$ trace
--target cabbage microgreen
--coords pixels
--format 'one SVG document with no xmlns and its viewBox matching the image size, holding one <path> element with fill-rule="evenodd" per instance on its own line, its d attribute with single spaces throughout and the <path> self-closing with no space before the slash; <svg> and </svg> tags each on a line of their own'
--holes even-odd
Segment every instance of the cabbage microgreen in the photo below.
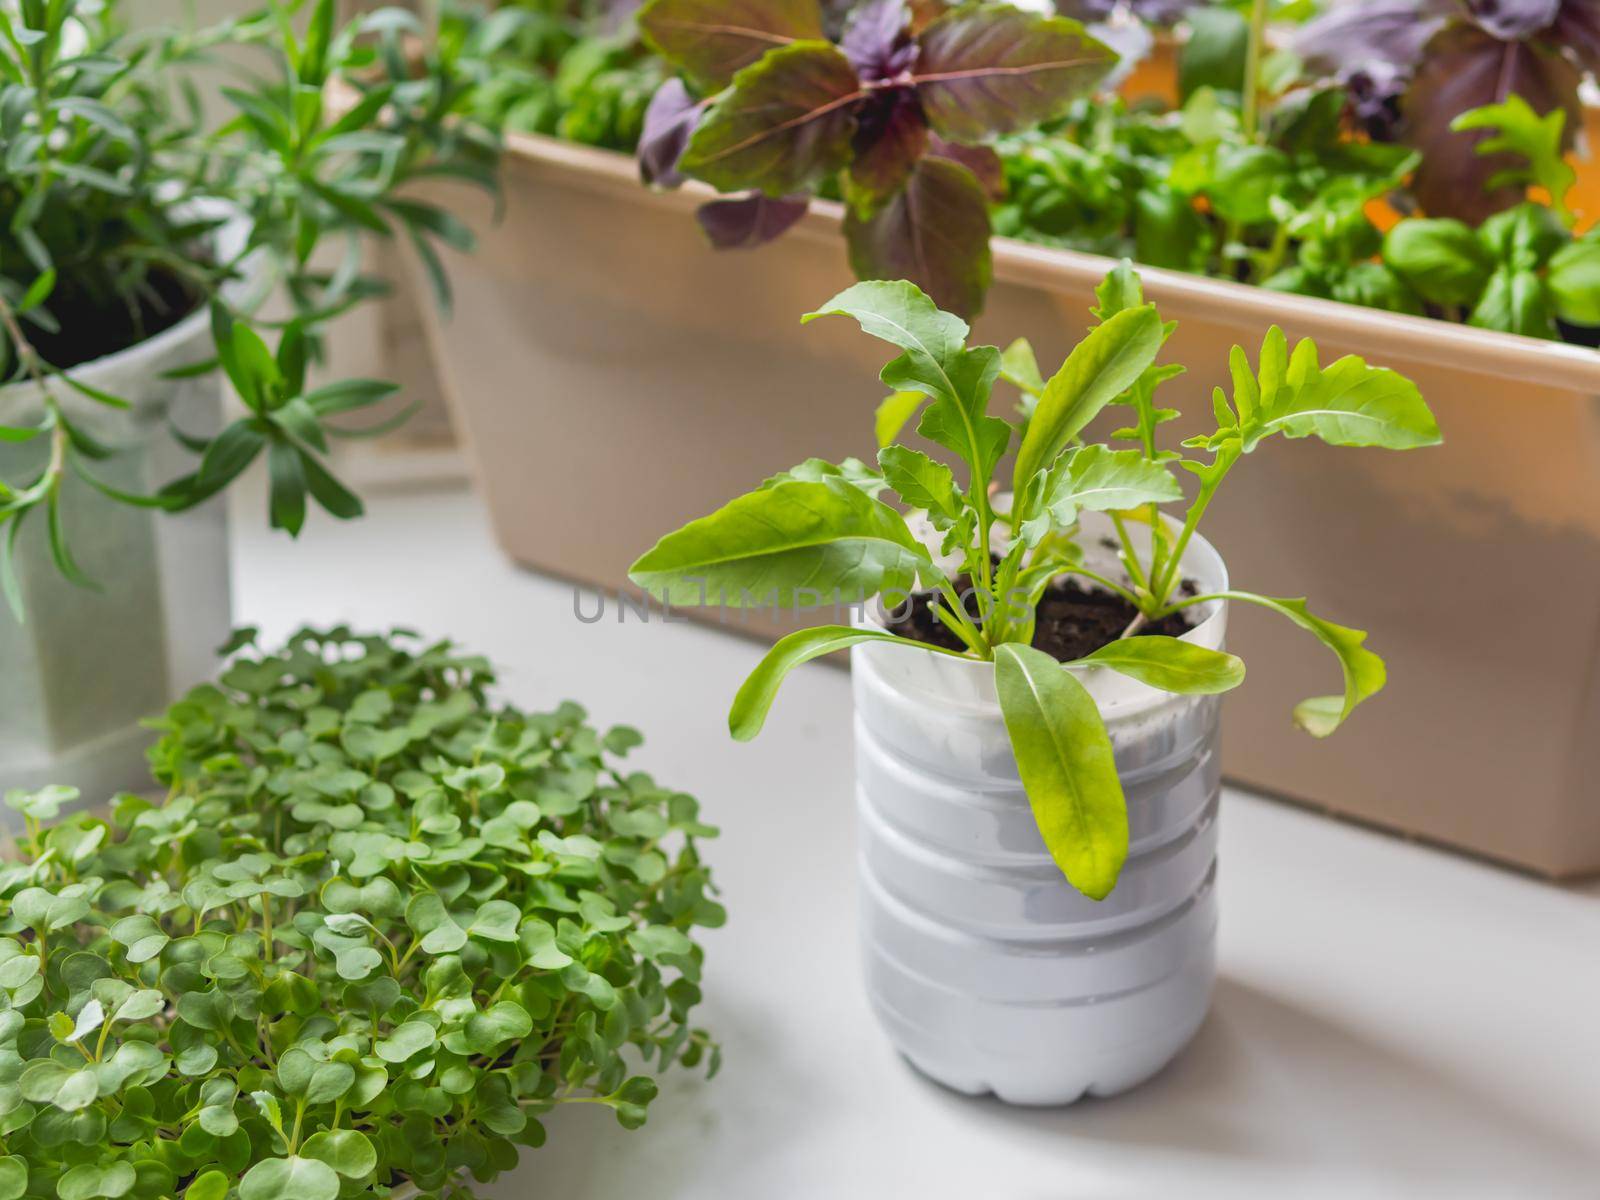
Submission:
<svg viewBox="0 0 1600 1200">
<path fill-rule="evenodd" d="M 490 702 L 491 667 L 482 659 L 405 634 L 363 638 L 344 630 L 298 633 L 281 652 L 239 654 L 214 686 L 199 687 L 154 723 L 163 735 L 150 754 L 163 800 L 118 796 L 108 817 L 60 814 L 77 792 L 59 787 L 5 798 L 22 815 L 21 860 L 0 864 L 0 1198 L 331 1200 L 413 1184 L 425 1195 L 468 1195 L 546 1139 L 540 1116 L 569 1103 L 603 1105 L 628 1129 L 643 1123 L 658 1073 L 673 1064 L 717 1066 L 717 1048 L 688 1019 L 700 996 L 701 949 L 690 935 L 724 920 L 696 845 L 716 832 L 700 822 L 695 801 L 621 762 L 641 737 L 628 727 L 596 732 L 575 704 L 537 715 Z"/>
</svg>

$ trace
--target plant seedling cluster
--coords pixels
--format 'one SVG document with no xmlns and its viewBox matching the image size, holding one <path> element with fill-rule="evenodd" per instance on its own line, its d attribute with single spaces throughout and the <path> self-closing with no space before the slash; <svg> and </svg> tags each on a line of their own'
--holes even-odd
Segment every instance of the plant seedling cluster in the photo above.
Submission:
<svg viewBox="0 0 1600 1200">
<path fill-rule="evenodd" d="M 716 832 L 700 822 L 695 801 L 620 763 L 641 737 L 623 726 L 600 735 L 572 703 L 543 715 L 490 704 L 488 663 L 407 634 L 362 638 L 340 630 L 298 633 L 280 653 L 240 654 L 215 685 L 198 688 L 154 723 L 163 735 L 150 754 L 165 800 L 119 795 L 108 818 L 59 812 L 77 793 L 64 787 L 6 796 L 25 821 L 21 860 L 0 864 L 0 1198 L 50 1200 L 334 1200 L 414 1183 L 424 1196 L 466 1195 L 546 1139 L 539 1117 L 564 1103 L 605 1105 L 629 1129 L 643 1123 L 658 1073 L 676 1062 L 717 1066 L 717 1048 L 688 1019 L 698 1001 L 702 952 L 690 933 L 724 920 L 696 843 Z"/>
<path fill-rule="evenodd" d="M 966 344 L 968 326 L 906 281 L 859 283 L 805 319 L 845 315 L 902 352 L 881 373 L 893 393 L 878 411 L 878 463 L 809 461 L 663 539 L 632 566 L 632 580 L 667 604 L 802 607 L 883 597 L 890 606 L 919 586 L 936 592 L 935 613 L 966 649 L 942 650 L 872 623 L 805 630 L 782 639 L 742 686 L 730 711 L 730 731 L 741 740 L 757 735 L 786 673 L 807 660 L 869 640 L 993 663 L 998 696 L 1022 778 L 1044 842 L 1071 884 L 1097 900 L 1111 893 L 1128 851 L 1128 815 L 1105 724 L 1079 673 L 1102 666 L 1166 692 L 1220 694 L 1241 683 L 1245 666 L 1233 656 L 1172 637 L 1139 635 L 1141 626 L 1178 612 L 1228 601 L 1265 606 L 1305 629 L 1336 654 L 1344 676 L 1343 694 L 1306 700 L 1295 711 L 1296 722 L 1313 736 L 1326 737 L 1387 682 L 1383 662 L 1363 645 L 1366 634 L 1315 616 L 1304 602 L 1237 591 L 1191 595 L 1182 590 L 1185 554 L 1212 502 L 1236 466 L 1273 436 L 1318 438 L 1332 445 L 1406 450 L 1439 442 L 1437 423 L 1412 382 L 1350 356 L 1324 367 L 1309 339 L 1291 348 L 1282 329 L 1271 329 L 1255 363 L 1237 346 L 1231 356 L 1232 395 L 1215 390 L 1215 432 L 1186 440 L 1181 451 L 1161 447 L 1160 428 L 1179 414 L 1158 404 L 1158 389 L 1183 371 L 1156 361 L 1173 330 L 1143 298 L 1139 276 L 1124 262 L 1098 289 L 1097 323 L 1048 381 L 1024 341 L 1006 350 Z M 1126 635 L 1067 668 L 1033 646 L 1036 605 L 1053 581 L 1074 575 L 1124 598 L 1137 615 Z M 1120 538 L 1123 580 L 1085 567 L 1078 517 L 1083 512 L 1108 512 Z M 1091 422 L 1110 405 L 1128 409 L 1132 421 L 1104 443 L 1082 440 Z M 990 412 L 992 387 L 1003 377 L 1023 393 L 1019 420 L 1009 421 Z M 917 433 L 949 454 L 942 462 L 898 440 L 920 410 Z M 926 544 L 884 493 L 926 517 L 938 544 Z M 1009 496 L 993 494 L 1000 463 L 1015 446 Z M 1180 522 L 1165 519 L 1163 507 L 1185 502 L 1178 471 L 1195 485 Z M 1148 550 L 1139 553 L 1130 532 L 1136 522 L 1149 528 Z"/>
</svg>

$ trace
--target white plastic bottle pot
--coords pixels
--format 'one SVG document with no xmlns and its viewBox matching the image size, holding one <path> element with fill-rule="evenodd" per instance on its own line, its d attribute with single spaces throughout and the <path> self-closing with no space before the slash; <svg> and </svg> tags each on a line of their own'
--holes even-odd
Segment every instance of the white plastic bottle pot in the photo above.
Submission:
<svg viewBox="0 0 1600 1200">
<path fill-rule="evenodd" d="M 1129 808 L 1130 855 L 1116 890 L 1102 903 L 1087 899 L 1068 883 L 1045 849 L 1020 779 L 996 696 L 991 665 L 881 643 L 853 649 L 861 851 L 861 932 L 869 1000 L 894 1044 L 919 1070 L 953 1089 L 1019 1104 L 1054 1105 L 1126 1091 L 1156 1074 L 1189 1042 L 1205 1018 L 1215 973 L 1217 812 L 1220 792 L 1219 697 L 1174 697 L 1104 669 L 1076 669 L 1106 719 Z M 1184 574 L 1207 594 L 1227 588 L 1226 569 L 1214 550 L 1197 537 L 1184 557 Z M 1197 624 L 1184 639 L 1220 651 L 1225 640 L 1227 605 L 1215 603 L 1189 610 Z M 1086 537 L 1096 568 L 1117 575 L 1114 557 Z"/>
</svg>

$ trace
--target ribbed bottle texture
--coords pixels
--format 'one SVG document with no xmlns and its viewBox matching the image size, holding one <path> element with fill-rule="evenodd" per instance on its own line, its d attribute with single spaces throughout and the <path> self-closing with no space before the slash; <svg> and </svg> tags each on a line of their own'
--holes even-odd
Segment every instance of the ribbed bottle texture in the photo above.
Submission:
<svg viewBox="0 0 1600 1200">
<path fill-rule="evenodd" d="M 1020 781 L 998 707 L 979 688 L 944 690 L 938 672 L 968 666 L 891 646 L 867 646 L 854 651 L 863 952 L 871 1003 L 895 1044 L 922 1072 L 955 1089 L 1021 1104 L 1048 1105 L 1127 1090 L 1156 1073 L 1191 1039 L 1205 1017 L 1214 975 L 1217 908 L 1214 889 L 1220 777 L 1217 698 L 1163 697 L 1105 710 L 1130 811 L 1131 855 L 1116 890 L 1102 903 L 1086 899 L 1066 882 L 1044 847 Z M 929 661 L 908 666 L 893 655 Z"/>
</svg>

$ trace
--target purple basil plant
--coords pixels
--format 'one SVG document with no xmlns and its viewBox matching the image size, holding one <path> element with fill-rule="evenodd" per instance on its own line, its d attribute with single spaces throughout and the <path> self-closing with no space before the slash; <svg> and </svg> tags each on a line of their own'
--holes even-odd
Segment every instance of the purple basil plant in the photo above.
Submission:
<svg viewBox="0 0 1600 1200">
<path fill-rule="evenodd" d="M 1114 66 L 1116 56 L 1072 19 L 1022 11 L 1003 4 L 967 4 L 953 9 L 929 0 L 866 0 L 843 20 L 816 0 L 648 0 L 637 18 L 642 35 L 684 75 L 661 87 L 647 114 L 639 158 L 645 182 L 670 187 L 695 177 L 726 195 L 701 206 L 699 220 L 716 247 L 755 247 L 781 235 L 805 214 L 813 197 L 835 185 L 846 204 L 845 230 L 852 267 L 861 279 L 911 279 L 947 310 L 971 316 L 981 309 L 991 277 L 989 204 L 1002 186 L 1001 163 L 987 142 L 1059 117 Z"/>
<path fill-rule="evenodd" d="M 1340 79 L 1349 88 L 1359 116 L 1375 136 L 1408 142 L 1424 154 L 1412 190 L 1426 212 L 1477 222 L 1520 201 L 1520 190 L 1488 186 L 1508 165 L 1504 155 L 1479 155 L 1478 146 L 1490 133 L 1454 130 L 1453 124 L 1463 113 L 1519 95 L 1542 115 L 1560 110 L 1567 114 L 1565 133 L 1569 150 L 1583 122 L 1579 89 L 1584 78 L 1600 71 L 1600 0 L 1362 0 L 1342 5 L 1303 29 L 1295 46 L 1312 69 Z"/>
<path fill-rule="evenodd" d="M 1056 0 L 1055 7 L 1060 14 L 1090 23 L 1107 20 L 1120 6 L 1148 25 L 1164 28 L 1169 28 L 1181 21 L 1193 8 L 1205 6 L 1210 0 Z"/>
</svg>

